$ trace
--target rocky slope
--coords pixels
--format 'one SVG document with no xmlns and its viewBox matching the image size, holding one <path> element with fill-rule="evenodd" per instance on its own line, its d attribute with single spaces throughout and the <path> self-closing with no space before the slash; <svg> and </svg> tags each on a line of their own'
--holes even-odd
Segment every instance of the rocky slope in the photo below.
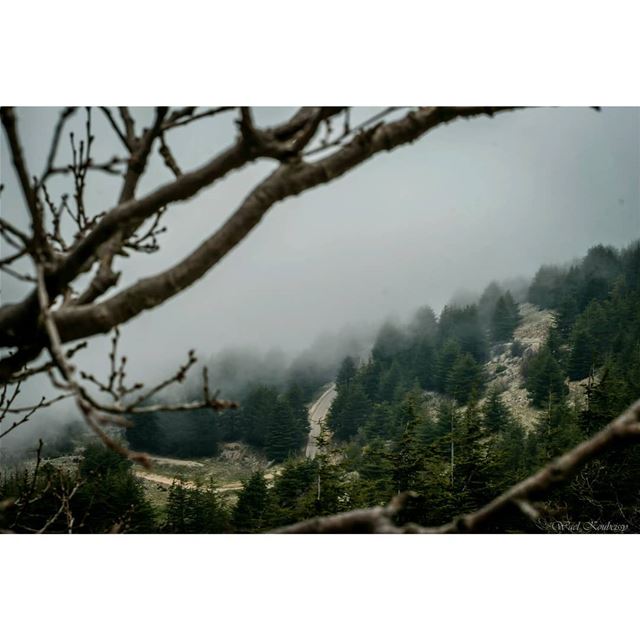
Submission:
<svg viewBox="0 0 640 640">
<path fill-rule="evenodd" d="M 514 333 L 514 341 L 495 346 L 492 352 L 492 358 L 485 366 L 488 381 L 490 385 L 497 385 L 502 392 L 502 398 L 526 430 L 533 427 L 540 412 L 529 404 L 528 395 L 524 385 L 524 381 L 520 371 L 523 359 L 535 353 L 542 345 L 555 321 L 553 313 L 548 310 L 541 309 L 530 303 L 521 303 L 519 307 L 521 320 Z M 512 350 L 514 342 L 521 344 L 522 355 L 513 355 Z"/>
</svg>

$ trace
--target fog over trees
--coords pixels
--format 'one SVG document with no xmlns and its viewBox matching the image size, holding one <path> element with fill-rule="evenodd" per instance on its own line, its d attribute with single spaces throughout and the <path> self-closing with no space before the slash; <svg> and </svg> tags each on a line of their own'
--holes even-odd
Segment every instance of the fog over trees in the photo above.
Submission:
<svg viewBox="0 0 640 640">
<path fill-rule="evenodd" d="M 9 215 L 1 219 L 0 233 L 9 250 L 0 267 L 9 281 L 0 310 L 1 438 L 19 452 L 21 439 L 38 437 L 34 466 L 3 475 L 3 527 L 24 532 L 108 530 L 149 531 L 205 533 L 234 531 L 339 532 L 525 531 L 542 527 L 543 515 L 586 518 L 615 507 L 629 529 L 640 527 L 631 481 L 639 453 L 625 448 L 636 439 L 638 428 L 638 390 L 638 244 L 627 244 L 637 233 L 638 194 L 626 181 L 638 164 L 637 149 L 611 135 L 620 128 L 637 133 L 638 122 L 625 110 L 575 110 L 563 144 L 601 143 L 602 149 L 589 166 L 576 166 L 573 157 L 553 157 L 565 191 L 544 170 L 535 174 L 551 204 L 542 208 L 529 192 L 530 164 L 499 164 L 510 145 L 491 151 L 488 132 L 519 149 L 548 155 L 556 139 L 521 139 L 522 131 L 567 117 L 543 110 L 533 117 L 511 107 L 432 107 L 367 110 L 332 107 L 256 111 L 250 108 L 62 109 L 52 123 L 32 112 L 2 107 L 3 151 L 14 167 L 7 187 Z M 429 171 L 427 193 L 415 188 L 407 200 L 398 189 L 407 165 L 386 172 L 385 188 L 394 199 L 379 210 L 376 188 L 348 187 L 367 194 L 365 201 L 345 197 L 346 176 L 367 162 L 367 183 L 376 182 L 374 158 L 428 135 L 463 200 L 444 203 Z M 163 500 L 139 483 L 166 481 L 151 474 L 154 457 L 184 469 L 252 460 L 252 472 L 220 486 L 212 475 L 187 479 L 176 474 Z M 309 223 L 302 193 L 335 181 L 334 212 Z M 83 494 L 102 475 L 123 498 L 115 509 L 83 504 Z M 228 145 L 198 160 L 194 133 L 206 120 Z M 450 171 L 454 151 L 483 154 L 485 176 Z M 335 395 L 313 436 L 308 414 L 329 391 Z M 414 151 L 409 157 L 410 178 L 430 164 Z M 616 477 L 601 473 L 604 461 L 624 455 Z M 346 243 L 337 225 L 353 211 L 354 230 Z M 612 176 L 605 189 L 590 187 L 593 169 Z M 580 221 L 560 246 L 553 243 L 571 216 Z M 30 137 L 44 123 L 52 130 L 47 147 Z M 83 451 L 77 451 L 79 423 L 103 448 L 85 438 Z M 460 136 L 439 141 L 437 135 L 461 125 Z M 269 231 L 269 220 L 285 212 L 286 223 Z M 22 118 L 36 122 L 22 144 Z M 55 412 L 64 405 L 75 410 L 74 419 Z M 465 225 L 450 224 L 459 205 Z M 265 246 L 251 243 L 264 228 Z M 51 460 L 66 451 L 65 467 Z M 119 151 L 97 142 L 105 135 Z M 303 455 L 313 437 L 315 455 Z M 63 132 L 69 141 L 64 161 Z"/>
</svg>

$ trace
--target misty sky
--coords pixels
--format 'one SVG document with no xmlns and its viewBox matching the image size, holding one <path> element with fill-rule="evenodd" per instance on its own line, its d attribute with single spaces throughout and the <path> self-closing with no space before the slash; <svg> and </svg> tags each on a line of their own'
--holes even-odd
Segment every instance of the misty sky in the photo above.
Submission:
<svg viewBox="0 0 640 640">
<path fill-rule="evenodd" d="M 595 242 L 623 246 L 640 236 L 640 110 L 630 108 L 594 110 L 578 108 L 528 110 L 456 122 L 434 130 L 414 144 L 374 158 L 338 180 L 275 206 L 251 235 L 204 278 L 160 308 L 139 317 L 126 326 L 123 339 L 132 362 L 132 375 L 156 375 L 174 366 L 192 346 L 205 355 L 236 345 L 297 352 L 309 345 L 320 333 L 336 331 L 347 325 L 377 324 L 389 317 L 406 318 L 419 306 L 429 303 L 437 311 L 459 290 L 481 290 L 490 280 L 532 275 L 542 263 L 563 262 L 582 255 Z M 170 231 L 161 238 L 161 252 L 119 261 L 123 286 L 178 261 L 228 216 L 260 178 L 272 170 L 274 162 L 262 161 L 242 170 L 188 202 L 171 207 L 165 219 Z M 168 139 L 183 170 L 195 167 L 234 140 L 233 114 L 225 115 L 216 120 L 177 130 Z M 20 109 L 19 127 L 31 171 L 41 171 L 58 109 Z M 7 185 L 1 201 L 2 215 L 26 228 L 26 216 L 3 138 L 1 156 L 2 181 Z M 98 161 L 123 152 L 98 112 L 93 110 L 96 139 L 93 155 Z M 118 180 L 98 177 L 90 186 L 89 204 L 99 211 L 115 203 Z M 158 157 L 138 189 L 141 195 L 172 177 Z M 287 117 L 292 109 L 258 109 L 258 123 L 275 123 Z M 25 290 L 2 275 L 3 302 L 19 299 Z M 84 356 L 84 363 L 96 367 L 104 355 L 104 340 L 99 340 L 92 352 Z M 72 119 L 79 132 L 85 119 L 82 111 Z M 135 110 L 138 119 L 149 121 L 149 111 Z"/>
</svg>

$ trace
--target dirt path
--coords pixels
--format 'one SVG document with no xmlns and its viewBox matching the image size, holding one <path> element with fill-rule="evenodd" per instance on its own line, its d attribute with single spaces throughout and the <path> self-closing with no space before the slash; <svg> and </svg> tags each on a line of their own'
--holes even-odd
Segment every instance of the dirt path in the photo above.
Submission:
<svg viewBox="0 0 640 640">
<path fill-rule="evenodd" d="M 337 393 L 333 382 L 331 385 L 309 409 L 309 417 L 310 429 L 307 446 L 305 452 L 306 457 L 313 459 L 317 452 L 317 447 L 316 440 L 320 433 L 322 423 L 325 419 L 331 405 Z"/>
<path fill-rule="evenodd" d="M 148 456 L 151 461 L 160 464 L 166 464 L 175 466 L 196 467 L 204 467 L 204 464 L 200 462 L 190 460 L 176 459 L 169 458 L 156 456 Z"/>
<path fill-rule="evenodd" d="M 170 486 L 174 483 L 174 478 L 169 477 L 139 469 L 135 469 L 134 472 L 137 477 L 158 484 L 165 486 Z M 242 488 L 242 481 L 235 481 L 218 486 L 216 490 L 219 492 L 238 491 Z M 194 488 L 198 485 L 191 481 L 182 481 L 183 486 L 187 488 Z M 267 481 L 273 479 L 274 475 L 273 473 L 268 473 L 264 476 Z"/>
</svg>

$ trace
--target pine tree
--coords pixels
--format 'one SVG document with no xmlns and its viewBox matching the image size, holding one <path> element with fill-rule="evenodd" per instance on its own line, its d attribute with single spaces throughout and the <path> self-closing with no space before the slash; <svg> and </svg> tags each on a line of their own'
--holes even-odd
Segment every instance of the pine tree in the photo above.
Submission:
<svg viewBox="0 0 640 640">
<path fill-rule="evenodd" d="M 477 397 L 474 393 L 470 399 L 461 421 L 457 428 L 453 432 L 453 445 L 452 486 L 458 508 L 462 512 L 470 511 L 478 508 L 484 504 L 490 499 L 489 482 L 489 474 L 490 464 L 487 459 L 486 452 L 482 444 L 483 433 L 481 415 L 477 405 Z"/>
<path fill-rule="evenodd" d="M 622 412 L 629 402 L 625 389 L 625 383 L 624 376 L 614 362 L 608 361 L 604 366 L 601 373 L 598 377 L 590 376 L 585 385 L 585 394 L 586 404 L 579 414 L 579 425 L 585 437 L 590 437 L 605 426 L 614 418 Z"/>
<path fill-rule="evenodd" d="M 517 307 L 510 293 L 508 292 L 498 298 L 494 311 L 491 318 L 491 337 L 496 342 L 506 342 L 511 340 L 515 329 L 519 321 L 519 315 Z"/>
<path fill-rule="evenodd" d="M 296 451 L 300 446 L 294 415 L 288 402 L 284 399 L 276 399 L 276 401 L 273 413 L 273 421 L 267 434 L 266 439 L 266 445 L 265 449 L 268 457 L 278 463 L 284 461 L 288 456 Z"/>
<path fill-rule="evenodd" d="M 285 463 L 280 474 L 276 478 L 272 489 L 269 493 L 271 497 L 268 522 L 270 528 L 283 526 L 304 519 L 305 515 L 299 501 L 317 486 L 317 468 L 315 460 L 308 459 L 298 460 L 288 459 Z"/>
<path fill-rule="evenodd" d="M 229 527 L 228 514 L 226 507 L 218 493 L 215 485 L 212 480 L 205 484 L 197 480 L 194 487 L 188 487 L 182 479 L 176 479 L 170 487 L 166 510 L 165 531 L 173 533 L 221 533 L 227 531 Z"/>
<path fill-rule="evenodd" d="M 436 431 L 436 440 L 440 446 L 439 452 L 443 458 L 449 459 L 450 457 L 452 434 L 458 427 L 460 420 L 460 411 L 458 410 L 454 401 L 446 399 L 442 399 L 438 404 L 435 427 Z"/>
<path fill-rule="evenodd" d="M 394 491 L 401 492 L 416 488 L 418 480 L 418 475 L 423 466 L 423 459 L 420 446 L 416 433 L 416 429 L 418 421 L 415 413 L 411 419 L 407 422 L 401 434 L 396 440 L 391 451 L 390 458 L 393 467 L 392 476 Z"/>
<path fill-rule="evenodd" d="M 470 354 L 465 353 L 458 356 L 451 369 L 448 376 L 446 390 L 453 398 L 459 402 L 464 403 L 468 400 L 474 390 L 479 391 L 482 385 L 482 372 L 481 368 Z"/>
<path fill-rule="evenodd" d="M 436 337 L 437 329 L 437 319 L 433 310 L 428 306 L 424 306 L 416 312 L 409 326 L 409 333 L 416 341 L 427 340 L 431 340 Z"/>
<path fill-rule="evenodd" d="M 133 414 L 127 418 L 132 421 L 132 426 L 126 430 L 126 437 L 130 447 L 134 450 L 152 453 L 161 454 L 165 452 L 166 444 L 166 440 L 156 415 L 152 413 L 144 413 L 140 414 Z"/>
<path fill-rule="evenodd" d="M 187 490 L 184 485 L 184 481 L 180 479 L 174 479 L 169 491 L 166 510 L 166 522 L 165 527 L 168 532 L 177 533 L 186 533 L 188 528 Z"/>
<path fill-rule="evenodd" d="M 393 466 L 386 443 L 381 438 L 376 438 L 368 442 L 363 449 L 361 458 L 357 468 L 360 478 L 360 506 L 365 507 L 387 504 L 393 494 Z"/>
<path fill-rule="evenodd" d="M 579 328 L 573 333 L 570 345 L 570 354 L 567 367 L 568 376 L 572 380 L 579 380 L 587 377 L 592 369 L 593 361 L 592 340 L 585 329 Z"/>
<path fill-rule="evenodd" d="M 260 531 L 265 527 L 269 500 L 269 495 L 266 481 L 262 472 L 257 471 L 247 480 L 243 483 L 243 487 L 238 496 L 238 499 L 233 512 L 233 523 L 235 531 L 242 533 L 256 532 Z"/>
<path fill-rule="evenodd" d="M 74 521 L 84 524 L 80 530 L 93 533 L 107 533 L 117 526 L 121 532 L 146 533 L 155 531 L 155 515 L 154 510 L 145 495 L 141 482 L 132 472 L 132 463 L 115 452 L 99 444 L 92 444 L 86 448 L 78 468 L 78 480 L 81 485 L 74 498 Z"/>
<path fill-rule="evenodd" d="M 300 501 L 300 518 L 306 518 L 327 515 L 349 508 L 349 497 L 345 491 L 342 469 L 332 460 L 329 450 L 330 437 L 326 429 L 322 427 L 318 441 L 318 453 L 313 461 L 316 475 L 315 481 L 307 493 Z"/>
<path fill-rule="evenodd" d="M 207 482 L 196 481 L 195 487 L 187 489 L 187 506 L 186 510 L 187 520 L 187 533 L 222 533 L 229 530 L 229 514 L 213 480 L 209 478 Z"/>
<path fill-rule="evenodd" d="M 394 415 L 393 406 L 387 401 L 382 403 L 376 403 L 367 421 L 364 426 L 363 433 L 365 437 L 368 441 L 378 438 L 385 439 L 392 437 L 394 430 Z"/>
<path fill-rule="evenodd" d="M 413 349 L 413 358 L 412 369 L 413 373 L 416 377 L 421 388 L 426 389 L 435 389 L 436 361 L 436 351 L 431 337 L 423 337 L 415 345 Z"/>
<path fill-rule="evenodd" d="M 502 297 L 504 292 L 500 286 L 494 281 L 487 286 L 483 292 L 478 302 L 478 312 L 483 325 L 489 327 L 498 300 Z"/>
<path fill-rule="evenodd" d="M 513 421 L 510 410 L 504 403 L 501 398 L 501 394 L 496 387 L 492 387 L 487 395 L 486 400 L 482 408 L 482 424 L 488 433 L 499 433 L 504 431 L 510 426 Z"/>
<path fill-rule="evenodd" d="M 447 340 L 452 339 L 457 341 L 462 351 L 470 353 L 477 362 L 484 362 L 488 354 L 488 347 L 483 326 L 482 326 L 476 305 L 469 305 L 461 308 L 453 305 L 444 308 L 440 317 L 439 326 L 439 336 L 440 344 L 444 344 Z"/>
<path fill-rule="evenodd" d="M 337 439 L 347 440 L 355 435 L 360 427 L 364 427 L 369 415 L 370 402 L 360 381 L 355 381 L 348 387 L 341 387 L 330 409 L 327 419 L 327 424 Z"/>
<path fill-rule="evenodd" d="M 381 327 L 372 350 L 372 355 L 373 359 L 384 364 L 389 364 L 395 357 L 399 357 L 406 353 L 408 345 L 407 337 L 398 327 L 388 322 Z"/>
<path fill-rule="evenodd" d="M 535 427 L 538 443 L 538 449 L 541 464 L 545 464 L 551 459 L 560 455 L 578 443 L 581 439 L 577 424 L 577 414 L 570 409 L 565 400 L 549 393 L 544 410 L 537 422 Z"/>
<path fill-rule="evenodd" d="M 446 392 L 450 372 L 454 364 L 460 355 L 461 351 L 459 344 L 456 340 L 450 339 L 443 344 L 438 353 L 436 368 L 436 389 L 442 393 Z"/>
<path fill-rule="evenodd" d="M 339 387 L 348 386 L 353 380 L 356 375 L 357 371 L 356 363 L 352 357 L 348 356 L 342 361 L 336 379 L 336 385 Z"/>
<path fill-rule="evenodd" d="M 295 436 L 295 447 L 300 448 L 304 446 L 307 440 L 309 431 L 309 425 L 308 410 L 306 405 L 301 387 L 293 382 L 289 387 L 285 395 L 285 399 L 288 403 L 291 409 L 293 416 Z"/>
<path fill-rule="evenodd" d="M 244 434 L 244 440 L 249 444 L 261 448 L 265 447 L 266 443 L 267 435 L 273 428 L 275 419 L 275 409 L 278 399 L 278 394 L 275 388 L 260 385 L 253 388 L 249 393 L 242 406 L 242 430 Z"/>
<path fill-rule="evenodd" d="M 520 425 L 512 419 L 503 430 L 493 435 L 489 443 L 488 469 L 491 476 L 489 483 L 493 495 L 497 495 L 516 483 L 525 478 L 529 471 L 527 463 L 527 449 L 526 434 Z"/>
<path fill-rule="evenodd" d="M 564 396 L 566 389 L 563 372 L 558 362 L 547 345 L 537 352 L 527 364 L 527 368 L 525 385 L 534 406 L 539 407 L 544 407 L 548 400 L 550 394 L 560 397 Z"/>
<path fill-rule="evenodd" d="M 402 396 L 403 392 L 406 388 L 406 380 L 403 374 L 406 370 L 397 360 L 393 360 L 390 367 L 384 373 L 380 379 L 380 385 L 376 397 L 382 401 L 393 401 L 398 399 Z"/>
</svg>

